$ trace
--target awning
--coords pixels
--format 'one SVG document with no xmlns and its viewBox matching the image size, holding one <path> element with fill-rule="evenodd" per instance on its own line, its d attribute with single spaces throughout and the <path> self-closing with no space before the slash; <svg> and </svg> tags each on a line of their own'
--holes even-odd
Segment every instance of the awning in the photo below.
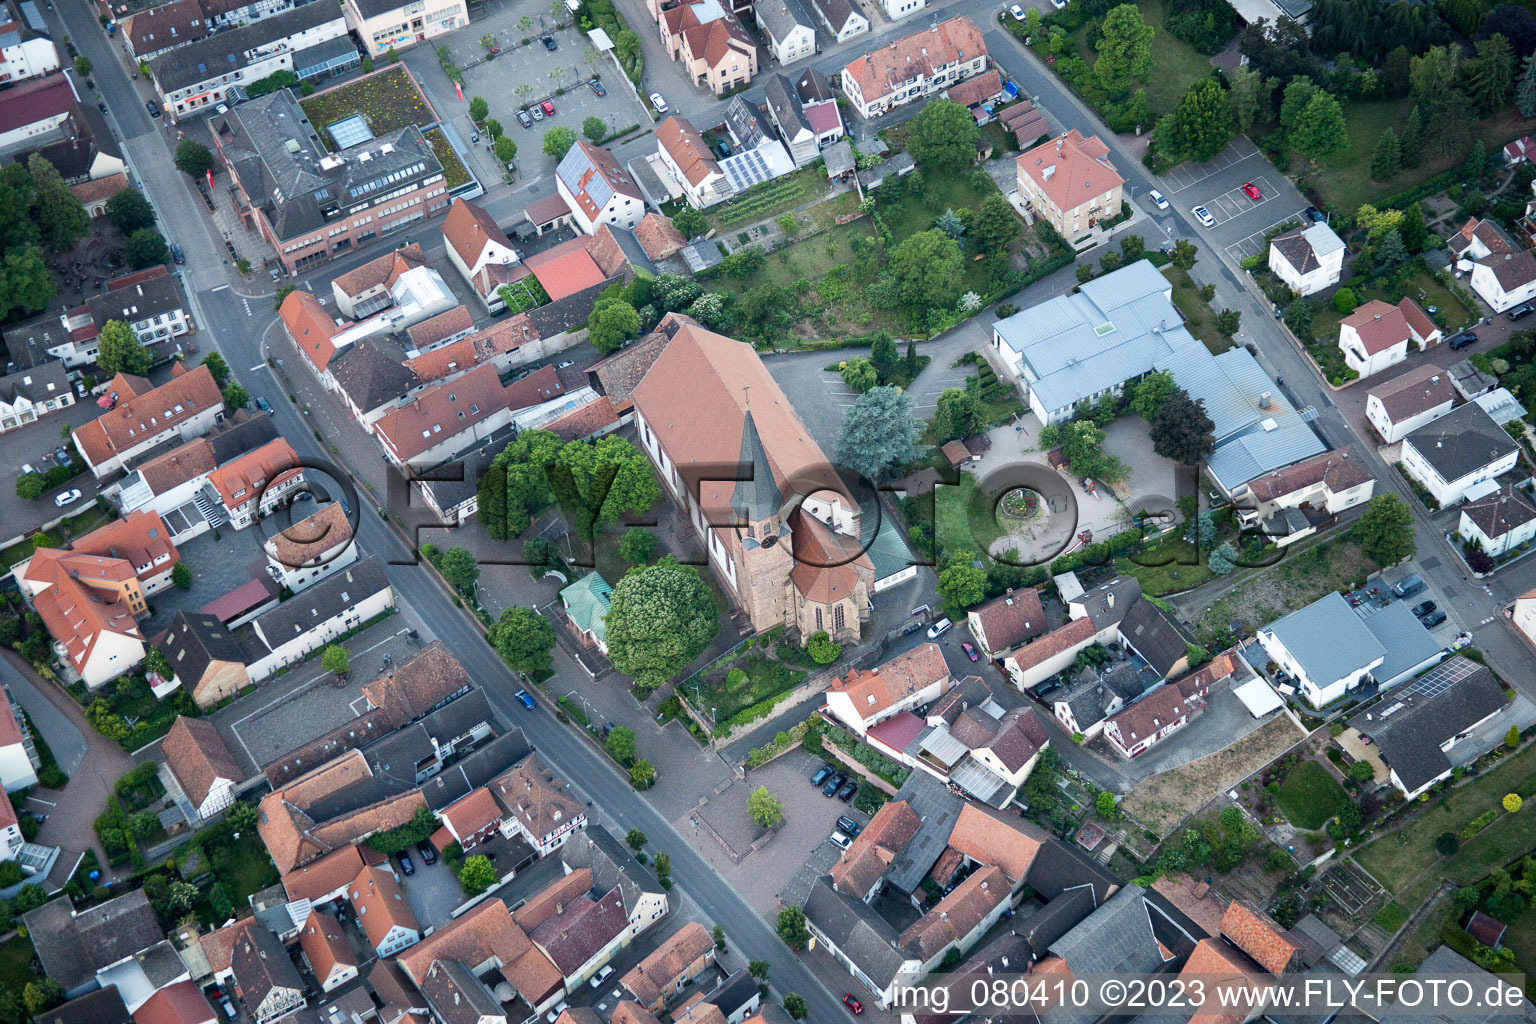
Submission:
<svg viewBox="0 0 1536 1024">
<path fill-rule="evenodd" d="M 1245 706 L 1254 718 L 1259 718 L 1283 707 L 1283 702 L 1277 693 L 1263 679 L 1254 679 L 1236 688 L 1232 691 Z"/>
<path fill-rule="evenodd" d="M 1486 479 L 1468 487 L 1465 493 L 1465 500 L 1470 503 L 1499 492 L 1501 484 L 1495 479 Z"/>
</svg>

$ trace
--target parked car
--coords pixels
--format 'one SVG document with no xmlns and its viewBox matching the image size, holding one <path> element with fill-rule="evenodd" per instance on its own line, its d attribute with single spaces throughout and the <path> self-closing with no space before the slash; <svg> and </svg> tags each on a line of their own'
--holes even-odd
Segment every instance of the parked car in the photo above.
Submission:
<svg viewBox="0 0 1536 1024">
<path fill-rule="evenodd" d="M 1512 321 L 1517 321 L 1533 312 L 1536 312 L 1536 306 L 1531 303 L 1525 303 L 1507 312 L 1508 319 Z"/>
<path fill-rule="evenodd" d="M 524 129 L 530 128 L 532 122 L 532 118 L 526 109 L 521 109 L 517 111 L 517 118 Z"/>
<path fill-rule="evenodd" d="M 257 396 L 256 403 L 259 409 L 269 415 L 275 415 L 275 412 L 269 401 L 263 396 Z"/>
<path fill-rule="evenodd" d="M 1420 620 L 1426 628 L 1432 628 L 1446 621 L 1446 612 L 1437 610 Z"/>
<path fill-rule="evenodd" d="M 605 965 L 601 970 L 590 979 L 589 984 L 591 988 L 595 990 L 599 989 L 606 980 L 614 974 L 614 968 L 610 965 Z"/>
<path fill-rule="evenodd" d="M 851 778 L 843 784 L 835 797 L 841 802 L 847 803 L 852 799 L 857 792 L 859 784 L 856 779 Z"/>
<path fill-rule="evenodd" d="M 178 265 L 184 265 L 186 261 L 184 253 L 180 246 L 175 243 L 171 243 L 169 247 L 174 263 Z"/>
<path fill-rule="evenodd" d="M 1242 190 L 1247 197 L 1258 202 L 1263 199 L 1261 191 L 1252 182 L 1248 182 L 1241 185 Z"/>
<path fill-rule="evenodd" d="M 536 104 L 530 108 L 532 120 L 536 122 L 543 120 L 545 115 L 540 105 Z"/>
<path fill-rule="evenodd" d="M 1022 22 L 1025 20 L 1025 12 L 1018 4 L 1014 4 L 1009 7 L 1009 12 L 1015 21 Z"/>
<path fill-rule="evenodd" d="M 39 472 L 36 468 L 29 463 L 24 463 L 21 468 L 20 475 L 34 474 Z"/>
<path fill-rule="evenodd" d="M 649 100 L 657 113 L 665 115 L 669 108 L 659 92 L 654 92 L 649 95 Z"/>
<path fill-rule="evenodd" d="M 1167 211 L 1171 206 L 1161 192 L 1156 189 L 1151 189 L 1148 193 L 1148 198 L 1158 210 Z"/>
<path fill-rule="evenodd" d="M 540 104 L 542 111 L 546 117 L 553 117 L 557 113 L 555 105 L 551 101 L 547 100 Z"/>
<path fill-rule="evenodd" d="M 54 499 L 56 507 L 63 508 L 79 500 L 82 496 L 82 492 L 78 489 L 72 489 L 59 493 Z"/>
<path fill-rule="evenodd" d="M 546 1014 L 546 1018 L 547 1024 L 553 1024 L 568 1008 L 568 1003 L 562 999 L 558 1005 Z"/>
<path fill-rule="evenodd" d="M 593 77 L 588 84 L 592 91 L 600 98 L 605 97 L 607 92 L 606 88 L 599 78 Z"/>
<path fill-rule="evenodd" d="M 425 864 L 431 865 L 437 862 L 438 858 L 437 852 L 428 841 L 424 840 L 416 844 L 417 851 Z"/>
<path fill-rule="evenodd" d="M 846 850 L 851 846 L 852 838 L 840 831 L 834 831 L 829 838 L 832 843 L 840 849 Z"/>
<path fill-rule="evenodd" d="M 1436 602 L 1432 600 L 1426 600 L 1413 608 L 1412 611 L 1414 615 L 1421 618 L 1436 610 L 1437 606 Z"/>
<path fill-rule="evenodd" d="M 975 662 L 979 661 L 979 654 L 970 642 L 966 641 L 961 644 L 962 649 L 971 662 Z"/>
<path fill-rule="evenodd" d="M 928 629 L 926 634 L 929 639 L 935 639 L 950 629 L 953 624 L 949 618 L 945 617 L 934 622 Z"/>
<path fill-rule="evenodd" d="M 1203 225 L 1207 227 L 1215 227 L 1215 220 L 1204 206 L 1196 206 L 1192 208 L 1192 212 L 1200 222 Z"/>
<path fill-rule="evenodd" d="M 1308 206 L 1304 212 L 1307 217 L 1314 223 L 1326 222 L 1326 217 L 1316 206 Z"/>
<path fill-rule="evenodd" d="M 554 52 L 557 48 L 557 43 L 552 35 L 547 34 L 540 39 L 547 51 Z"/>
<path fill-rule="evenodd" d="M 514 696 L 527 710 L 531 711 L 535 709 L 536 705 L 532 697 L 523 689 L 519 689 Z"/>
<path fill-rule="evenodd" d="M 1393 591 L 1399 599 L 1406 599 L 1426 590 L 1426 585 L 1419 574 L 1411 574 L 1393 586 Z"/>
<path fill-rule="evenodd" d="M 813 786 L 822 786 L 834 772 L 834 768 L 828 763 L 824 763 L 813 775 L 810 780 Z"/>
<path fill-rule="evenodd" d="M 216 114 L 224 114 L 228 112 L 228 106 L 223 103 L 218 103 L 215 108 Z"/>
<path fill-rule="evenodd" d="M 837 771 L 826 783 L 821 790 L 824 797 L 831 798 L 843 784 L 847 780 L 847 776 L 843 773 Z"/>
<path fill-rule="evenodd" d="M 863 1014 L 863 1007 L 859 1000 L 854 997 L 851 993 L 845 993 L 842 998 L 843 1003 L 855 1016 Z M 1065 6 L 1064 0 L 1052 0 L 1053 4 L 1057 4 L 1060 8 Z"/>
<path fill-rule="evenodd" d="M 1052 6 L 1057 10 L 1064 10 L 1068 5 L 1068 0 L 1051 0 Z"/>
<path fill-rule="evenodd" d="M 414 875 L 415 867 L 410 857 L 405 851 L 401 851 L 398 856 L 400 866 L 402 873 L 408 877 Z"/>
<path fill-rule="evenodd" d="M 73 465 L 74 460 L 70 453 L 68 448 L 64 446 L 60 446 L 55 451 L 55 456 L 59 464 L 67 468 Z"/>
<path fill-rule="evenodd" d="M 1471 345 L 1477 342 L 1478 338 L 1474 332 L 1470 331 L 1464 331 L 1450 338 L 1448 345 L 1453 350 L 1457 350 Z"/>
<path fill-rule="evenodd" d="M 837 828 L 852 837 L 856 837 L 862 830 L 862 826 L 849 817 L 845 816 L 840 816 L 837 822 Z"/>
<path fill-rule="evenodd" d="M 228 997 L 223 997 L 220 1002 L 221 1009 L 230 1020 L 236 1019 L 237 1013 L 231 1001 Z"/>
<path fill-rule="evenodd" d="M 152 118 L 158 118 L 163 114 L 160 106 L 155 100 L 145 100 L 145 106 L 147 111 Z"/>
</svg>

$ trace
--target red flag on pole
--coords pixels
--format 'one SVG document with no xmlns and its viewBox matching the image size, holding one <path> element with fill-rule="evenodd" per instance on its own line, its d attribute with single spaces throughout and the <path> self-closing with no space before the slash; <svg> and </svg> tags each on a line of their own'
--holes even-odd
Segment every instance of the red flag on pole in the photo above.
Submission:
<svg viewBox="0 0 1536 1024">
<path fill-rule="evenodd" d="M 456 80 L 455 85 L 458 100 L 463 101 L 462 86 L 460 82 Z"/>
<path fill-rule="evenodd" d="M 207 176 L 208 186 L 211 192 L 213 188 L 213 181 L 211 172 L 211 168 L 206 171 Z"/>
</svg>

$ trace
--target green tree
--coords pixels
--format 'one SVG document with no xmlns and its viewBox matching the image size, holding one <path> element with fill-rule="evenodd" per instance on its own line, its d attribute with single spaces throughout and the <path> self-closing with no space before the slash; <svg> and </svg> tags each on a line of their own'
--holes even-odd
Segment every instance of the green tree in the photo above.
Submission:
<svg viewBox="0 0 1536 1024">
<path fill-rule="evenodd" d="M 683 206 L 672 218 L 673 226 L 686 238 L 691 238 L 703 233 L 707 230 L 707 225 L 702 214 L 690 206 Z"/>
<path fill-rule="evenodd" d="M 931 229 L 910 236 L 890 251 L 888 267 L 900 304 L 910 313 L 921 316 L 934 309 L 953 310 L 959 294 L 964 266 L 960 247 L 942 231 Z"/>
<path fill-rule="evenodd" d="M 338 676 L 343 676 L 347 674 L 350 664 L 350 655 L 346 648 L 337 644 L 331 644 L 324 649 L 322 656 L 322 668 L 326 671 Z"/>
<path fill-rule="evenodd" d="M 1180 239 L 1175 242 L 1173 250 L 1170 256 L 1170 260 L 1174 266 L 1187 272 L 1193 267 L 1197 259 L 1198 249 L 1194 244 L 1185 239 Z"/>
<path fill-rule="evenodd" d="M 1370 175 L 1373 180 L 1386 182 L 1398 173 L 1401 162 L 1401 154 L 1399 138 L 1390 125 L 1383 132 L 1373 153 L 1370 164 Z"/>
<path fill-rule="evenodd" d="M 76 241 L 87 236 L 90 231 L 90 217 L 79 200 L 74 196 L 54 166 L 39 153 L 34 152 L 27 159 L 27 170 L 33 181 L 33 200 L 32 213 L 42 245 L 53 253 L 62 253 L 72 248 Z"/>
<path fill-rule="evenodd" d="M 1411 510 L 1396 494 L 1386 493 L 1375 497 L 1369 502 L 1365 511 L 1355 525 L 1354 532 L 1361 545 L 1362 551 L 1378 565 L 1383 567 L 1395 564 L 1413 556 L 1417 550 Z"/>
<path fill-rule="evenodd" d="M 717 951 L 724 951 L 726 948 L 726 937 L 723 927 L 717 923 L 712 930 L 712 937 Z"/>
<path fill-rule="evenodd" d="M 227 410 L 231 412 L 247 408 L 250 403 L 250 397 L 248 391 L 238 383 L 231 382 L 223 389 L 222 397 Z"/>
<path fill-rule="evenodd" d="M 212 352 L 205 357 L 201 365 L 206 366 L 209 370 L 214 380 L 215 384 L 221 388 L 229 381 L 231 372 L 224 357 L 219 352 Z"/>
<path fill-rule="evenodd" d="M 97 362 L 103 374 L 110 377 L 120 373 L 143 375 L 148 371 L 153 358 L 148 349 L 141 345 L 129 325 L 119 320 L 109 320 L 100 327 L 98 339 L 99 345 Z"/>
<path fill-rule="evenodd" d="M 1347 315 L 1353 312 L 1360 302 L 1352 288 L 1346 286 L 1340 288 L 1334 295 L 1332 302 L 1334 309 L 1342 315 Z"/>
<path fill-rule="evenodd" d="M 593 441 L 568 443 L 559 449 L 555 474 L 549 481 L 562 510 L 573 521 L 579 536 L 591 539 L 597 527 L 616 523 L 624 514 L 644 512 L 661 499 L 661 490 L 645 454 L 624 438 L 611 435 Z"/>
<path fill-rule="evenodd" d="M 1215 449 L 1214 424 L 1204 409 L 1203 402 L 1192 399 L 1184 389 L 1176 388 L 1166 399 L 1151 426 L 1149 433 L 1155 453 L 1188 466 L 1194 465 Z"/>
<path fill-rule="evenodd" d="M 760 982 L 765 982 L 769 976 L 771 966 L 767 961 L 761 960 L 754 960 L 749 962 L 748 969 L 749 973 L 752 977 Z"/>
<path fill-rule="evenodd" d="M 1421 160 L 1422 139 L 1421 141 L 1422 121 L 1418 106 L 1414 106 L 1405 119 L 1400 139 L 1400 161 L 1402 166 L 1410 168 L 1417 167 Z"/>
<path fill-rule="evenodd" d="M 640 790 L 648 789 L 653 782 L 656 774 L 653 764 L 644 759 L 639 759 L 629 766 L 629 774 L 633 788 Z"/>
<path fill-rule="evenodd" d="M 51 978 L 44 977 L 26 982 L 23 992 L 23 1002 L 29 1014 L 37 1016 L 63 1002 L 65 993 L 61 983 Z"/>
<path fill-rule="evenodd" d="M 712 640 L 720 626 L 711 593 L 695 567 L 680 565 L 669 555 L 651 566 L 630 571 L 615 586 L 605 624 L 610 658 L 617 669 L 643 686 L 656 687 L 680 673 Z"/>
<path fill-rule="evenodd" d="M 762 828 L 773 828 L 783 822 L 784 816 L 782 803 L 778 797 L 764 786 L 760 785 L 747 796 L 747 808 L 750 818 Z"/>
<path fill-rule="evenodd" d="M 826 665 L 836 661 L 841 654 L 842 649 L 841 645 L 832 642 L 826 631 L 819 631 L 812 634 L 806 644 L 806 651 L 817 665 Z"/>
<path fill-rule="evenodd" d="M 536 679 L 548 675 L 552 663 L 551 654 L 556 642 L 553 626 L 533 609 L 519 606 L 512 606 L 505 609 L 498 620 L 488 631 L 488 639 L 506 664 L 515 671 Z"/>
<path fill-rule="evenodd" d="M 1113 793 L 1106 791 L 1098 793 L 1095 802 L 1095 810 L 1099 817 L 1108 820 L 1114 820 L 1119 816 L 1115 797 Z"/>
<path fill-rule="evenodd" d="M 960 551 L 952 555 L 946 567 L 939 572 L 937 580 L 937 591 L 946 608 L 963 610 L 981 603 L 985 599 L 986 572 L 973 564 L 977 557 L 976 553 L 971 551 Z"/>
<path fill-rule="evenodd" d="M 484 127 L 486 135 L 494 141 L 505 136 L 504 127 L 499 120 L 492 118 L 486 121 Z"/>
<path fill-rule="evenodd" d="M 1282 314 L 1282 319 L 1286 326 L 1299 338 L 1304 342 L 1311 340 L 1313 322 L 1310 308 L 1299 296 L 1286 306 Z"/>
<path fill-rule="evenodd" d="M 1508 102 L 1513 91 L 1516 55 L 1505 35 L 1495 33 L 1476 42 L 1476 56 L 1465 63 L 1465 79 L 1468 96 L 1484 114 L 1492 113 Z"/>
<path fill-rule="evenodd" d="M 636 526 L 628 530 L 621 538 L 619 548 L 621 556 L 629 565 L 639 565 L 648 564 L 655 555 L 658 543 L 655 534 L 645 527 Z"/>
<path fill-rule="evenodd" d="M 1350 778 L 1363 782 L 1368 781 L 1373 778 L 1374 770 L 1369 762 L 1361 760 L 1355 762 L 1350 766 L 1349 773 Z"/>
<path fill-rule="evenodd" d="M 870 361 L 876 370 L 882 382 L 887 382 L 895 371 L 898 358 L 895 342 L 888 334 L 881 332 L 872 343 Z"/>
<path fill-rule="evenodd" d="M 1434 104 L 1450 93 L 1455 91 L 1460 73 L 1461 51 L 1459 46 L 1433 46 L 1421 55 L 1413 57 L 1410 62 L 1410 82 L 1412 95 L 1418 103 Z"/>
<path fill-rule="evenodd" d="M 477 124 L 484 122 L 489 113 L 489 104 L 485 99 L 479 96 L 473 96 L 469 102 L 468 111 L 470 118 Z"/>
<path fill-rule="evenodd" d="M 91 73 L 93 69 L 92 61 L 82 53 L 74 58 L 73 65 L 76 74 L 82 77 L 88 77 Z"/>
<path fill-rule="evenodd" d="M 1094 76 L 1105 90 L 1112 94 L 1123 93 L 1134 79 L 1146 79 L 1152 68 L 1150 44 L 1156 30 L 1144 22 L 1138 9 L 1134 4 L 1125 3 L 1115 7 L 1106 14 L 1101 24 L 1100 37 L 1096 44 L 1097 58 L 1094 64 Z"/>
<path fill-rule="evenodd" d="M 1514 749 L 1518 747 L 1520 742 L 1520 735 L 1518 726 L 1512 725 L 1505 737 L 1505 744 L 1507 748 Z"/>
<path fill-rule="evenodd" d="M 840 370 L 840 375 L 844 383 L 851 391 L 861 394 L 878 385 L 879 375 L 873 363 L 869 359 L 855 358 L 844 362 Z"/>
<path fill-rule="evenodd" d="M 33 221 L 31 210 L 35 197 L 35 184 L 23 163 L 0 164 L 0 250 L 12 250 L 37 242 L 37 227 Z"/>
<path fill-rule="evenodd" d="M 1241 66 L 1228 73 L 1228 99 L 1233 115 L 1235 130 L 1241 134 L 1247 134 L 1255 125 L 1265 123 L 1270 115 L 1273 86 L 1261 73 L 1249 66 Z"/>
<path fill-rule="evenodd" d="M 27 473 L 17 477 L 16 490 L 17 496 L 24 500 L 35 500 L 40 497 L 46 489 L 46 485 L 42 475 L 35 473 Z"/>
<path fill-rule="evenodd" d="M 495 885 L 500 879 L 499 873 L 486 855 L 474 855 L 466 858 L 457 871 L 456 876 L 466 896 L 476 896 Z"/>
<path fill-rule="evenodd" d="M 808 1007 L 804 998 L 797 993 L 791 992 L 785 995 L 783 999 L 783 1007 L 786 1013 L 794 1020 L 804 1019 L 808 1014 Z"/>
<path fill-rule="evenodd" d="M 1172 113 L 1159 121 L 1154 131 L 1154 139 L 1160 151 L 1172 157 L 1201 162 L 1208 160 L 1225 147 L 1235 133 L 1233 114 L 1225 92 L 1214 78 L 1206 77 L 1198 80 L 1189 86 Z"/>
<path fill-rule="evenodd" d="M 1279 116 L 1281 126 L 1288 130 L 1294 128 L 1303 110 L 1320 91 L 1316 83 L 1310 78 L 1303 76 L 1295 76 L 1284 90 Z"/>
<path fill-rule="evenodd" d="M 1157 371 L 1146 375 L 1136 384 L 1130 404 L 1133 411 L 1149 422 L 1153 421 L 1169 396 L 1177 387 L 1170 373 L 1166 371 Z"/>
<path fill-rule="evenodd" d="M 1240 311 L 1224 309 L 1215 316 L 1215 325 L 1218 331 L 1223 337 L 1230 338 L 1238 331 L 1241 321 Z"/>
<path fill-rule="evenodd" d="M 213 156 L 206 146 L 188 139 L 180 142 L 175 150 L 174 163 L 178 170 L 194 178 L 203 178 L 214 166 Z"/>
<path fill-rule="evenodd" d="M 615 726 L 610 732 L 604 744 L 604 749 L 617 761 L 622 764 L 629 764 L 635 759 L 637 752 L 636 735 L 632 730 L 624 726 Z"/>
<path fill-rule="evenodd" d="M 472 593 L 480 573 L 480 569 L 472 553 L 459 546 L 453 546 L 444 552 L 438 566 L 439 571 L 448 584 L 462 594 L 468 595 Z"/>
<path fill-rule="evenodd" d="M 968 388 L 947 388 L 941 392 L 937 401 L 935 420 L 935 427 L 940 443 L 954 439 L 962 439 L 978 432 L 981 424 L 982 412 L 981 404 L 976 394 Z"/>
<path fill-rule="evenodd" d="M 548 130 L 545 134 L 542 146 L 543 152 L 557 161 L 563 158 L 576 141 L 575 132 L 569 128 L 561 126 Z"/>
<path fill-rule="evenodd" d="M 193 573 L 185 562 L 177 562 L 171 572 L 171 581 L 178 589 L 185 590 L 190 589 L 193 581 Z"/>
<path fill-rule="evenodd" d="M 971 112 L 959 103 L 946 99 L 929 101 L 909 123 L 907 138 L 908 151 L 918 166 L 930 171 L 942 172 L 962 170 L 975 162 L 976 154 L 975 144 L 979 131 Z"/>
<path fill-rule="evenodd" d="M 164 238 L 152 228 L 141 228 L 128 236 L 125 247 L 125 253 L 129 263 L 135 270 L 165 263 L 169 256 Z"/>
<path fill-rule="evenodd" d="M 1515 90 L 1515 103 L 1522 117 L 1529 119 L 1536 116 L 1536 52 L 1524 59 L 1521 75 Z"/>
<path fill-rule="evenodd" d="M 505 165 L 512 163 L 516 156 L 518 145 L 509 137 L 503 135 L 495 138 L 493 145 L 494 154 L 499 162 Z"/>
<path fill-rule="evenodd" d="M 589 141 L 595 144 L 599 143 L 607 136 L 607 126 L 601 117 L 589 116 L 583 119 L 582 128 L 582 133 Z"/>
<path fill-rule="evenodd" d="M 653 860 L 653 865 L 655 869 L 658 880 L 665 880 L 670 879 L 670 871 L 671 865 L 670 856 L 664 852 L 658 851 Z"/>
<path fill-rule="evenodd" d="M 642 328 L 641 318 L 633 306 L 618 297 L 603 297 L 596 302 L 588 321 L 589 341 L 599 352 L 606 355 L 618 349 L 625 340 L 637 336 Z"/>
<path fill-rule="evenodd" d="M 154 211 L 147 199 L 137 189 L 125 188 L 108 199 L 106 206 L 106 216 L 123 235 L 128 235 L 139 229 L 152 227 L 155 223 Z"/>
<path fill-rule="evenodd" d="M 43 309 L 58 291 L 43 251 L 35 245 L 28 244 L 6 251 L 0 265 L 0 317 L 5 317 L 16 311 L 35 311 Z"/>
<path fill-rule="evenodd" d="M 638 852 L 644 848 L 648 841 L 645 833 L 638 829 L 630 829 L 626 834 L 626 843 L 632 851 Z"/>
<path fill-rule="evenodd" d="M 797 952 L 804 948 L 810 937 L 809 928 L 803 911 L 799 906 L 790 905 L 780 910 L 777 918 L 776 929 L 778 935 L 791 949 Z"/>
<path fill-rule="evenodd" d="M 1021 225 L 1012 207 L 1003 196 L 993 192 L 976 207 L 974 217 L 967 238 L 972 248 L 978 253 L 989 254 L 1004 253 L 1021 231 Z"/>
<path fill-rule="evenodd" d="M 917 443 L 922 430 L 912 414 L 909 395 L 897 388 L 881 385 L 865 392 L 846 413 L 842 425 L 837 457 L 841 463 L 857 471 L 870 481 L 879 482 L 917 458 L 920 454 Z"/>
<path fill-rule="evenodd" d="M 1303 108 L 1288 136 L 1292 146 L 1307 157 L 1314 160 L 1348 148 L 1349 140 L 1346 122 L 1339 101 L 1331 94 L 1319 92 Z"/>
</svg>

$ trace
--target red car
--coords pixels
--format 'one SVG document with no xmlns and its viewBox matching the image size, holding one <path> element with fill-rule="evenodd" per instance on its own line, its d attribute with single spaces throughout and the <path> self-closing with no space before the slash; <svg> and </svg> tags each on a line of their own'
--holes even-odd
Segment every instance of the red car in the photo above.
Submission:
<svg viewBox="0 0 1536 1024">
<path fill-rule="evenodd" d="M 546 116 L 554 116 L 556 113 L 556 109 L 553 103 L 547 100 L 542 102 L 541 107 Z"/>
<path fill-rule="evenodd" d="M 971 661 L 975 662 L 979 660 L 979 654 L 969 642 L 962 642 L 962 649 Z"/>
<path fill-rule="evenodd" d="M 1242 185 L 1242 190 L 1246 196 L 1253 200 L 1257 201 L 1262 200 L 1263 196 L 1259 189 L 1251 182 Z"/>
<path fill-rule="evenodd" d="M 845 993 L 842 999 L 843 1004 L 856 1016 L 862 1014 L 863 1010 L 862 1004 L 851 994 Z"/>
</svg>

